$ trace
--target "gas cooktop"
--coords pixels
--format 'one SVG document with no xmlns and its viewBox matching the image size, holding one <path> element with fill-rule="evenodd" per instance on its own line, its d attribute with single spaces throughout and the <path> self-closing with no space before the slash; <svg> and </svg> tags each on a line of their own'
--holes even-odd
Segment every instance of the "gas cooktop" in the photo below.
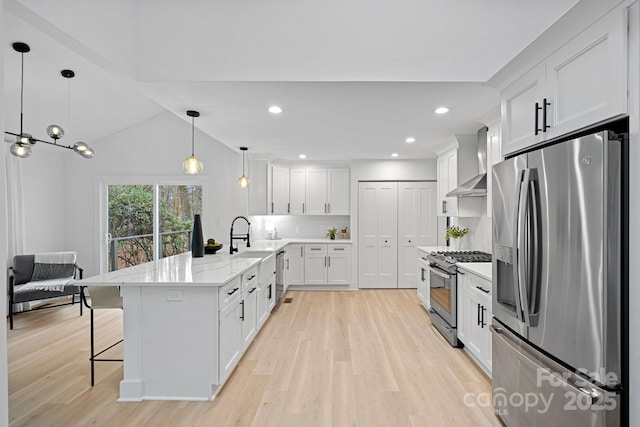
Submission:
<svg viewBox="0 0 640 427">
<path fill-rule="evenodd" d="M 452 264 L 460 262 L 492 262 L 491 254 L 478 251 L 435 251 L 430 253 L 430 259 Z"/>
</svg>

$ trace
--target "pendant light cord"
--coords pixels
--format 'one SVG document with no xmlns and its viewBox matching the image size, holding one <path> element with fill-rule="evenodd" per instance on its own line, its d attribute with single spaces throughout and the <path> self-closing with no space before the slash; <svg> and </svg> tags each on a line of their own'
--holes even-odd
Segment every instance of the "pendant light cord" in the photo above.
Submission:
<svg viewBox="0 0 640 427">
<path fill-rule="evenodd" d="M 20 138 L 22 138 L 23 130 L 23 103 L 24 81 L 24 52 L 22 52 L 21 55 L 21 78 L 20 103 Z"/>
<path fill-rule="evenodd" d="M 194 119 L 195 119 L 192 115 L 192 156 L 194 156 L 194 128 Z"/>
<path fill-rule="evenodd" d="M 243 151 L 243 174 L 241 175 L 245 176 L 245 157 L 246 151 Z"/>
</svg>

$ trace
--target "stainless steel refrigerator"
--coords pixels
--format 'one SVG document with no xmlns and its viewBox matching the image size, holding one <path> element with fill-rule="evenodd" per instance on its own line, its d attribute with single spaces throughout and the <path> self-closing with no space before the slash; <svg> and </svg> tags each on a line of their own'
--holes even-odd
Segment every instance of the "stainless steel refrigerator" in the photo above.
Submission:
<svg viewBox="0 0 640 427">
<path fill-rule="evenodd" d="M 622 153 L 625 138 L 610 131 L 600 131 L 528 152 L 506 160 L 493 168 L 493 320 L 492 324 L 493 378 L 493 401 L 496 412 L 507 426 L 619 426 L 621 418 L 623 321 L 621 296 L 624 283 L 623 231 L 625 222 L 623 203 L 625 190 Z"/>
</svg>

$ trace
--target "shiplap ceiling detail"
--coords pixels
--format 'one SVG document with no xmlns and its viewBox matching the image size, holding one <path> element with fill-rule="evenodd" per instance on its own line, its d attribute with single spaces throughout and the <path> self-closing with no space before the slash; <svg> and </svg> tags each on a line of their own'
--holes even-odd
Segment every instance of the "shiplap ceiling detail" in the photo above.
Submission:
<svg viewBox="0 0 640 427">
<path fill-rule="evenodd" d="M 248 146 L 252 153 L 267 153 L 279 158 L 294 159 L 303 151 L 310 160 L 384 158 L 397 151 L 401 158 L 429 158 L 456 133 L 473 133 L 480 127 L 479 118 L 498 105 L 498 93 L 481 85 L 573 5 L 576 0 L 415 0 L 381 1 L 241 0 L 237 1 L 101 0 L 5 0 L 5 127 L 16 130 L 19 111 L 19 55 L 10 48 L 11 41 L 25 41 L 33 48 L 25 58 L 25 124 L 35 136 L 54 120 L 67 129 L 69 137 L 90 143 L 168 110 L 186 120 L 187 108 L 202 112 L 195 126 L 230 147 Z M 71 107 L 67 101 L 67 83 L 58 73 L 63 68 L 72 68 L 78 76 L 69 83 Z M 437 117 L 432 110 L 442 104 L 452 108 L 449 114 Z M 285 110 L 276 117 L 266 110 L 275 103 Z M 408 135 L 417 138 L 413 145 L 403 142 Z"/>
</svg>

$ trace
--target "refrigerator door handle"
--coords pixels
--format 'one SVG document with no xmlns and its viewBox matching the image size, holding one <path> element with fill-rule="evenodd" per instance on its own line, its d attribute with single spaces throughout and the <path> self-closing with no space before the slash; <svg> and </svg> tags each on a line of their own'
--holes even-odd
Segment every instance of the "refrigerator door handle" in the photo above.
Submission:
<svg viewBox="0 0 640 427">
<path fill-rule="evenodd" d="M 540 260 L 539 253 L 540 245 L 539 232 L 540 228 L 538 210 L 538 198 L 536 185 L 537 177 L 536 171 L 534 169 L 531 174 L 529 183 L 530 191 L 531 209 L 532 235 L 530 240 L 531 244 L 531 269 L 531 297 L 533 300 L 534 312 L 527 308 L 528 315 L 531 326 L 537 326 L 539 313 L 537 309 L 535 301 L 538 299 L 540 290 L 540 279 L 539 275 L 540 267 Z"/>
<path fill-rule="evenodd" d="M 520 171 L 517 176 L 519 185 L 517 187 L 515 216 L 514 218 L 513 235 L 514 253 L 513 262 L 514 266 L 513 271 L 513 279 L 515 310 L 517 320 L 524 321 L 523 316 L 523 312 L 521 302 L 521 296 L 519 279 L 520 263 L 520 224 L 519 220 L 521 211 L 524 212 L 524 209 L 522 205 L 522 179 L 524 171 Z"/>
<path fill-rule="evenodd" d="M 521 318 L 527 327 L 531 326 L 529 314 L 529 302 L 527 288 L 526 272 L 528 253 L 527 248 L 525 248 L 525 236 L 527 236 L 526 223 L 527 211 L 529 196 L 529 185 L 531 169 L 525 169 L 523 172 L 523 178 L 520 185 L 517 220 L 516 227 L 517 231 L 516 250 L 516 269 L 518 293 L 519 294 Z"/>
</svg>

